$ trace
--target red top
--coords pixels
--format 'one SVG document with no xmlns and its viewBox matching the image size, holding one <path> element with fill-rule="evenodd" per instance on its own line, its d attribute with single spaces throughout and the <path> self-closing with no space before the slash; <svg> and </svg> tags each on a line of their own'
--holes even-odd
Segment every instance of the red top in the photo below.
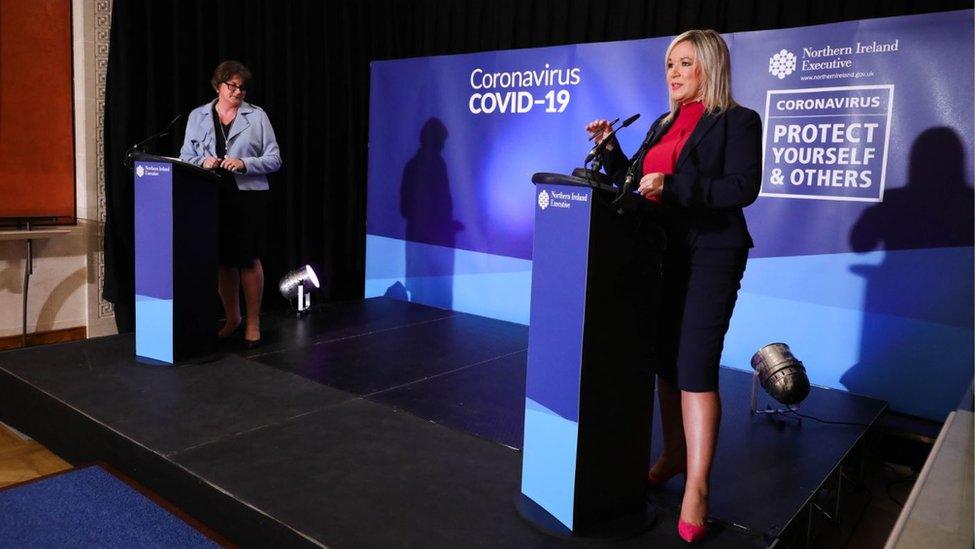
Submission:
<svg viewBox="0 0 976 549">
<path fill-rule="evenodd" d="M 643 174 L 654 173 L 673 174 L 677 160 L 683 148 L 704 112 L 704 105 L 700 100 L 682 106 L 677 116 L 666 133 L 646 154 L 643 161 Z M 648 198 L 656 202 L 660 202 L 660 196 Z"/>
</svg>

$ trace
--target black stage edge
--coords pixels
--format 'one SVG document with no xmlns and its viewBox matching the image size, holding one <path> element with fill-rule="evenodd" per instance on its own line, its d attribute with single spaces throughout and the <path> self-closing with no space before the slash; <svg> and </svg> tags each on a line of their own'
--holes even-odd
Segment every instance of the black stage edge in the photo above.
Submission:
<svg viewBox="0 0 976 549">
<path fill-rule="evenodd" d="M 525 326 L 381 298 L 317 306 L 302 319 L 282 310 L 262 317 L 264 347 L 246 351 L 237 343 L 228 345 L 223 356 L 210 362 L 155 367 L 135 362 L 131 334 L 0 353 L 0 420 L 33 437 L 72 463 L 106 462 L 235 543 L 251 546 L 403 547 L 684 547 L 675 530 L 682 483 L 679 477 L 648 497 L 661 509 L 656 525 L 638 536 L 618 542 L 563 540 L 539 532 L 519 518 L 514 501 L 518 497 L 527 331 Z M 830 488 L 840 466 L 860 444 L 868 428 L 754 418 L 748 414 L 751 374 L 722 368 L 723 421 L 713 474 L 710 513 L 715 520 L 703 547 L 762 547 L 806 527 L 812 503 Z M 886 406 L 881 401 L 814 387 L 801 412 L 827 419 L 874 424 Z M 655 428 L 651 456 L 660 450 L 659 428 Z"/>
</svg>

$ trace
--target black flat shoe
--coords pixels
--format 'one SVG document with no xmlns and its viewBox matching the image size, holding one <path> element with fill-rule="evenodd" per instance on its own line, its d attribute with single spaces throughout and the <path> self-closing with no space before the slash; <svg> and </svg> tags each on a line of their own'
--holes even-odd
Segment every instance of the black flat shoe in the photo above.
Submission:
<svg viewBox="0 0 976 549">
<path fill-rule="evenodd" d="M 258 347 L 262 344 L 262 339 L 258 338 L 257 340 L 250 340 L 244 339 L 244 345 L 245 349 L 253 349 Z"/>
</svg>

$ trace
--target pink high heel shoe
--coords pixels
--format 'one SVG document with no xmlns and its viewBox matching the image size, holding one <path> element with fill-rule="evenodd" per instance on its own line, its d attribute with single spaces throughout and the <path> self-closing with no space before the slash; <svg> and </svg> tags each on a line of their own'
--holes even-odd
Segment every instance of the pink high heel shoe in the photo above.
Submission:
<svg viewBox="0 0 976 549">
<path fill-rule="evenodd" d="M 680 537 L 688 543 L 694 543 L 706 537 L 707 531 L 707 525 L 698 526 L 683 521 L 679 519 L 678 522 L 677 529 Z"/>
</svg>

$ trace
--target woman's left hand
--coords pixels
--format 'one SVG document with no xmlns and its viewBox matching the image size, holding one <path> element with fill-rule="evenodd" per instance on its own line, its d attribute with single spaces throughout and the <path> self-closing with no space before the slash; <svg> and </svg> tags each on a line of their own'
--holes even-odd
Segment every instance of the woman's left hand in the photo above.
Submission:
<svg viewBox="0 0 976 549">
<path fill-rule="evenodd" d="M 663 190 L 665 175 L 662 173 L 655 172 L 644 175 L 640 181 L 638 189 L 638 193 L 644 197 L 650 199 L 654 197 L 660 197 Z"/>
<path fill-rule="evenodd" d="M 244 170 L 245 166 L 241 159 L 227 156 L 223 160 L 220 164 L 220 167 L 233 172 L 240 172 Z"/>
</svg>

